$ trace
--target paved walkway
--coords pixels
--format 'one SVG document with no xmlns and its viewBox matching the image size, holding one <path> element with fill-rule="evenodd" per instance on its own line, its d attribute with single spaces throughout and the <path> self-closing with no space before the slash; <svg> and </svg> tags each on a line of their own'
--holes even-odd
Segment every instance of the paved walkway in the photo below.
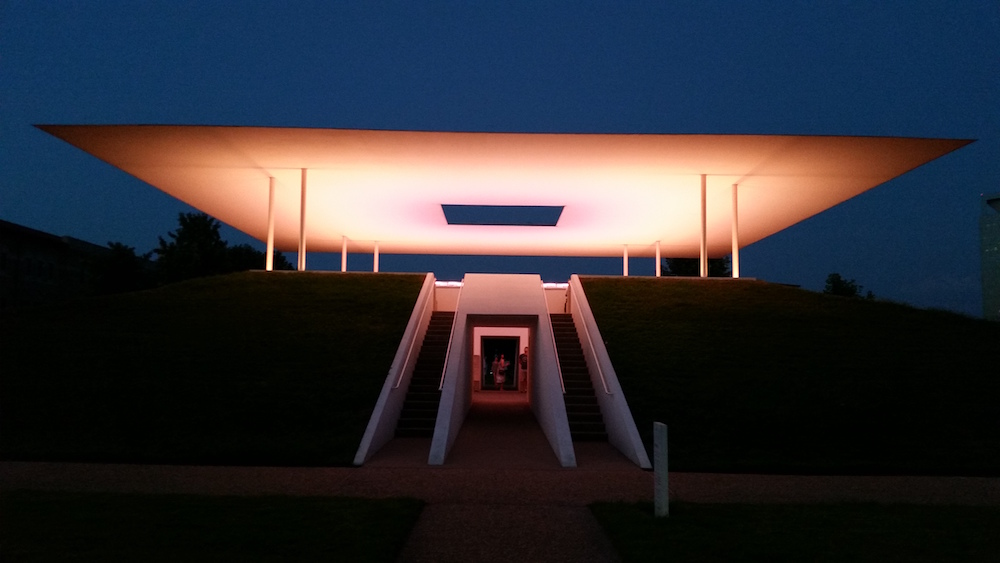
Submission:
<svg viewBox="0 0 1000 563">
<path fill-rule="evenodd" d="M 430 439 L 395 439 L 361 468 L 299 468 L 168 466 L 0 462 L 0 490 L 20 489 L 250 495 L 269 494 L 302 495 L 342 495 L 374 498 L 408 496 L 428 502 L 402 553 L 402 561 L 618 561 L 616 554 L 586 506 L 593 501 L 649 501 L 652 496 L 652 474 L 639 469 L 606 443 L 576 443 L 578 468 L 562 468 L 526 406 L 474 405 L 445 466 L 426 466 Z M 671 499 L 695 502 L 889 502 L 982 505 L 1000 505 L 1000 479 L 949 477 L 835 477 L 670 473 Z"/>
<path fill-rule="evenodd" d="M 613 471 L 580 469 L 538 470 L 492 470 L 445 467 L 399 468 L 327 468 L 227 467 L 24 462 L 0 462 L 0 492 L 20 489 L 95 492 L 101 491 L 182 494 L 253 495 L 276 494 L 299 496 L 347 495 L 374 498 L 405 496 L 422 499 L 429 503 L 491 503 L 522 506 L 541 504 L 583 506 L 598 500 L 649 501 L 652 497 L 652 474 L 638 470 Z M 866 476 L 810 476 L 674 473 L 670 473 L 671 500 L 701 503 L 813 503 L 858 502 L 1000 506 L 1000 478 L 980 477 Z"/>
</svg>

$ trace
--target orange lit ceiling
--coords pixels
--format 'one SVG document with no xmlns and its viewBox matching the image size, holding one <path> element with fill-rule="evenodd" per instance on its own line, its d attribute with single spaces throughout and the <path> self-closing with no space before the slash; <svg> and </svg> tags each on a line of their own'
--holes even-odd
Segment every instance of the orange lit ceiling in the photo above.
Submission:
<svg viewBox="0 0 1000 563">
<path fill-rule="evenodd" d="M 586 256 L 620 256 L 626 244 L 631 256 L 653 256 L 655 241 L 661 241 L 663 256 L 698 256 L 700 239 L 700 174 L 707 174 L 707 224 L 709 255 L 718 256 L 731 252 L 731 184 L 738 184 L 740 246 L 746 246 L 971 142 L 965 140 L 870 137 L 729 135 L 522 134 L 196 126 L 45 126 L 39 128 L 262 241 L 267 237 L 269 176 L 276 178 L 275 247 L 284 251 L 296 251 L 299 233 L 301 168 L 307 168 L 307 249 L 311 252 L 339 252 L 345 235 L 351 252 L 371 252 L 377 242 L 382 253 Z M 448 225 L 440 205 L 565 206 L 557 226 Z"/>
</svg>

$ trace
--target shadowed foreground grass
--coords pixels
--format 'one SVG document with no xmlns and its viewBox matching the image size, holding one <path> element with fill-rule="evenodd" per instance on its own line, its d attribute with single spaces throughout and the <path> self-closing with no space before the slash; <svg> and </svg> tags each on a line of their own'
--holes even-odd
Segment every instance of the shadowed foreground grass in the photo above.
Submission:
<svg viewBox="0 0 1000 563">
<path fill-rule="evenodd" d="M 671 503 L 669 518 L 654 518 L 652 503 L 595 503 L 591 509 L 625 562 L 750 561 L 876 562 L 897 561 L 936 563 L 942 561 L 995 561 L 1000 549 L 1000 507 L 982 507 L 860 504 L 812 505 L 772 505 Z"/>
<path fill-rule="evenodd" d="M 0 429 L 0 456 L 6 459 L 35 460 L 256 465 L 350 465 L 393 358 L 423 280 L 422 275 L 250 272 L 188 281 L 148 291 L 84 300 L 59 306 L 5 313 L 0 326 Z"/>
<path fill-rule="evenodd" d="M 671 470 L 688 471 L 866 474 L 1000 475 L 1000 418 L 995 414 L 1000 385 L 996 363 L 1000 324 L 949 313 L 917 309 L 893 303 L 842 298 L 757 281 L 632 278 L 584 278 L 583 283 L 609 353 L 643 439 L 650 447 L 653 421 L 665 422 L 669 428 Z"/>
<path fill-rule="evenodd" d="M 372 500 L 345 498 L 291 497 L 221 497 L 178 495 L 109 494 L 17 491 L 0 495 L 0 538 L 4 561 L 245 561 L 395 561 L 422 509 L 423 502 L 411 499 Z"/>
</svg>

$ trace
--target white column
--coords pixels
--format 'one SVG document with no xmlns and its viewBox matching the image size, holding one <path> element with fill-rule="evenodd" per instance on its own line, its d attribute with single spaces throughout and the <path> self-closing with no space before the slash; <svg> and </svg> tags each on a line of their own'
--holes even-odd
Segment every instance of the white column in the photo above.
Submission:
<svg viewBox="0 0 1000 563">
<path fill-rule="evenodd" d="M 268 208 L 267 231 L 267 238 L 265 271 L 273 271 L 274 236 L 274 209 L 275 187 L 275 177 L 269 177 L 269 199 Z"/>
<path fill-rule="evenodd" d="M 374 251 L 373 256 L 373 272 L 378 274 L 379 268 L 379 246 L 378 241 L 375 241 Z"/>
<path fill-rule="evenodd" d="M 347 238 L 345 234 L 342 238 L 341 266 L 341 272 L 347 272 Z"/>
<path fill-rule="evenodd" d="M 627 277 L 629 275 L 628 260 L 628 252 L 627 245 L 623 245 L 623 276 Z"/>
<path fill-rule="evenodd" d="M 655 248 L 655 277 L 661 277 L 661 252 L 660 241 L 656 241 Z"/>
<path fill-rule="evenodd" d="M 708 277 L 707 246 L 707 215 L 706 211 L 707 189 L 707 175 L 701 174 L 701 221 L 700 244 L 700 277 Z"/>
<path fill-rule="evenodd" d="M 298 271 L 305 271 L 306 267 L 306 212 L 307 208 L 306 204 L 307 182 L 307 169 L 303 168 L 301 171 L 301 190 L 300 213 L 300 226 L 298 256 Z"/>
<path fill-rule="evenodd" d="M 732 228 L 732 261 L 731 266 L 733 278 L 740 278 L 739 261 L 739 244 L 738 221 L 738 184 L 732 184 L 732 220 L 731 224 Z"/>
</svg>

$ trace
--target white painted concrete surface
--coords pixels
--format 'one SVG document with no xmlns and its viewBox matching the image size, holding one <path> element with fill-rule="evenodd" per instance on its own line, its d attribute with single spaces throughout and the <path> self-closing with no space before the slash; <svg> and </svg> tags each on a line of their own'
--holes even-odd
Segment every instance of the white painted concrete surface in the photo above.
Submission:
<svg viewBox="0 0 1000 563">
<path fill-rule="evenodd" d="M 651 464 L 615 372 L 578 276 L 573 274 L 569 283 L 569 304 L 591 376 L 597 398 L 604 420 L 610 443 L 627 457 L 642 468 L 651 468 Z"/>
<path fill-rule="evenodd" d="M 434 309 L 435 280 L 433 274 L 428 273 L 425 279 L 392 363 L 354 460 L 354 465 L 363 465 L 372 455 L 393 438 L 417 358 Z"/>
<path fill-rule="evenodd" d="M 566 310 L 567 296 L 567 287 L 562 287 L 560 288 L 547 288 L 544 290 L 548 311 L 551 314 L 559 314 L 569 312 Z"/>
<path fill-rule="evenodd" d="M 434 296 L 434 311 L 456 311 L 458 301 L 462 288 L 459 286 L 449 286 L 447 287 L 437 287 Z"/>
<path fill-rule="evenodd" d="M 467 274 L 457 308 L 450 354 L 446 365 L 442 395 L 428 462 L 432 465 L 443 465 L 471 405 L 471 363 L 473 350 L 474 326 L 529 326 L 531 335 L 529 347 L 533 350 L 531 362 L 533 373 L 528 385 L 531 407 L 560 464 L 565 467 L 576 467 L 576 462 L 559 379 L 558 364 L 548 312 L 548 307 L 540 276 L 511 274 Z"/>
</svg>

